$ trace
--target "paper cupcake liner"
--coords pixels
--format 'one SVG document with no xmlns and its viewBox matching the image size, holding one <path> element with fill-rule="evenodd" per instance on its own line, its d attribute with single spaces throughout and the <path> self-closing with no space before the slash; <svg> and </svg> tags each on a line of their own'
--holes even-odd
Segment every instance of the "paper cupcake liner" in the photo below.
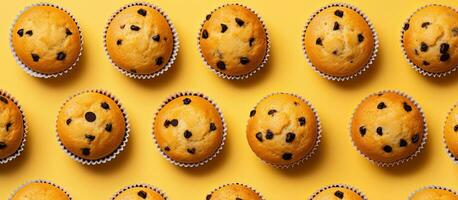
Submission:
<svg viewBox="0 0 458 200">
<path fill-rule="evenodd" d="M 9 156 L 2 159 L 0 159 L 0 165 L 3 164 L 5 164 L 19 157 L 24 150 L 27 135 L 28 131 L 28 127 L 26 122 L 26 118 L 23 110 L 18 101 L 11 95 L 7 92 L 1 89 L 0 90 L 0 96 L 3 96 L 11 100 L 18 108 L 21 113 L 23 121 L 23 136 L 22 141 L 16 152 Z"/>
<path fill-rule="evenodd" d="M 346 81 L 353 79 L 367 71 L 374 62 L 378 52 L 379 44 L 378 36 L 372 23 L 364 12 L 363 12 L 358 8 L 350 4 L 346 3 L 331 3 L 319 9 L 312 14 L 307 21 L 302 34 L 301 41 L 303 49 L 303 52 L 308 63 L 313 69 L 316 72 L 322 77 L 329 80 L 341 82 Z M 349 76 L 336 76 L 330 75 L 320 71 L 311 61 L 307 54 L 307 53 L 304 41 L 305 41 L 305 34 L 309 25 L 314 18 L 322 11 L 329 8 L 333 7 L 337 7 L 337 6 L 341 7 L 345 7 L 351 9 L 356 12 L 363 17 L 366 22 L 371 30 L 374 42 L 374 46 L 372 51 L 372 55 L 365 66 L 361 68 L 358 72 Z"/>
<path fill-rule="evenodd" d="M 267 164 L 277 168 L 283 169 L 287 169 L 296 167 L 301 165 L 315 154 L 321 142 L 322 136 L 322 131 L 321 122 L 316 110 L 314 106 L 306 99 L 299 95 L 291 93 L 281 92 L 276 92 L 268 95 L 262 98 L 256 105 L 253 109 L 256 109 L 260 102 L 273 95 L 282 94 L 292 95 L 293 96 L 298 98 L 308 105 L 311 109 L 314 114 L 315 119 L 317 122 L 317 137 L 315 143 L 313 147 L 304 157 L 297 161 L 290 164 L 284 165 L 282 165 L 270 163 L 262 159 L 257 156 L 260 160 Z M 248 123 L 247 126 L 248 128 Z"/>
<path fill-rule="evenodd" d="M 202 166 L 206 164 L 210 161 L 214 159 L 222 150 L 225 144 L 226 139 L 227 135 L 227 125 L 225 121 L 221 110 L 215 102 L 207 96 L 200 92 L 196 92 L 184 91 L 185 92 L 180 92 L 170 96 L 161 104 L 159 108 L 154 115 L 153 120 L 152 136 L 158 150 L 165 159 L 171 163 L 177 166 L 187 168 L 192 168 Z M 206 159 L 202 161 L 195 163 L 185 163 L 177 161 L 168 156 L 162 149 L 156 139 L 154 132 L 154 123 L 156 122 L 157 116 L 162 109 L 166 105 L 173 100 L 182 96 L 197 96 L 203 98 L 212 104 L 218 112 L 222 122 L 223 128 L 223 133 L 221 143 L 218 149 L 210 156 Z"/>
<path fill-rule="evenodd" d="M 447 142 L 446 144 L 445 134 L 445 130 L 447 129 L 445 129 L 447 120 L 451 113 L 458 105 L 458 103 L 454 105 L 448 112 L 444 122 L 443 133 L 443 141 L 447 155 L 452 159 L 455 164 L 458 164 L 458 158 L 453 155 L 453 154 L 448 147 Z"/>
<path fill-rule="evenodd" d="M 308 200 L 313 200 L 317 195 L 326 190 L 333 188 L 341 188 L 350 190 L 358 194 L 362 199 L 367 200 L 369 200 L 368 199 L 363 192 L 362 192 L 358 189 L 352 186 L 345 184 L 334 184 L 322 188 L 317 191 L 308 198 Z"/>
<path fill-rule="evenodd" d="M 410 194 L 408 198 L 408 200 L 411 200 L 416 193 L 427 189 L 435 189 L 444 190 L 452 193 L 456 195 L 458 195 L 458 193 L 455 191 L 446 187 L 433 185 L 427 185 L 429 186 L 425 186 L 419 189 L 418 189 Z"/>
<path fill-rule="evenodd" d="M 441 6 L 449 8 L 453 10 L 458 13 L 458 10 L 452 7 L 444 5 L 438 4 L 428 4 L 419 8 L 407 18 L 408 19 L 404 22 L 400 32 L 400 45 L 403 52 L 404 57 L 412 68 L 424 76 L 428 77 L 439 78 L 444 77 L 451 74 L 451 73 L 456 71 L 458 69 L 458 65 L 445 72 L 437 72 L 439 73 L 431 72 L 427 71 L 416 65 L 413 62 L 407 55 L 406 51 L 403 44 L 404 36 L 405 31 L 403 27 L 410 22 L 411 17 L 416 13 L 422 9 L 431 6 Z"/>
<path fill-rule="evenodd" d="M 227 79 L 230 80 L 241 80 L 246 79 L 252 76 L 257 72 L 261 70 L 266 64 L 270 55 L 270 47 L 271 49 L 270 37 L 265 23 L 262 18 L 256 11 L 249 7 L 241 4 L 239 3 L 227 3 L 218 7 L 210 12 L 207 16 L 212 14 L 216 11 L 226 6 L 234 5 L 239 6 L 241 6 L 255 14 L 260 21 L 263 27 L 266 34 L 266 51 L 263 60 L 259 65 L 259 66 L 250 72 L 246 74 L 240 75 L 229 75 L 219 71 L 213 68 L 207 61 L 204 57 L 201 49 L 200 42 L 201 33 L 204 25 L 207 20 L 205 20 L 201 23 L 197 38 L 197 45 L 201 58 L 206 66 L 214 73 L 221 78 Z"/>
<path fill-rule="evenodd" d="M 349 135 L 352 142 L 353 147 L 359 152 L 361 156 L 380 167 L 391 167 L 398 166 L 407 162 L 413 159 L 423 150 L 425 145 L 427 141 L 428 134 L 428 130 L 425 116 L 422 107 L 410 96 L 403 92 L 396 90 L 384 90 L 377 92 L 370 95 L 364 98 L 356 107 L 353 112 L 352 117 L 349 124 L 349 131 L 350 135 Z M 423 120 L 423 124 L 424 126 L 422 138 L 420 145 L 418 146 L 416 151 L 412 154 L 405 158 L 395 161 L 391 162 L 387 162 L 377 161 L 372 159 L 367 156 L 357 147 L 352 138 L 352 122 L 357 109 L 358 109 L 360 105 L 370 97 L 383 93 L 387 93 L 388 92 L 395 93 L 404 97 L 410 100 L 420 112 Z"/>
<path fill-rule="evenodd" d="M 118 196 L 125 191 L 134 188 L 143 188 L 150 189 L 159 194 L 164 200 L 168 200 L 168 198 L 164 192 L 157 188 L 151 185 L 143 183 L 139 184 L 135 184 L 127 186 L 123 188 L 117 192 L 116 193 L 116 194 L 112 196 L 111 200 L 115 200 L 117 196 Z"/>
<path fill-rule="evenodd" d="M 92 92 L 101 94 L 106 96 L 112 99 L 117 105 L 121 111 L 123 115 L 125 122 L 125 132 L 123 140 L 116 150 L 115 150 L 110 154 L 102 158 L 94 160 L 85 159 L 78 156 L 73 153 L 64 146 L 58 134 L 57 123 L 58 120 L 56 118 L 56 135 L 59 145 L 65 153 L 69 156 L 74 160 L 82 164 L 87 165 L 95 165 L 104 164 L 112 160 L 117 157 L 117 155 L 121 153 L 124 149 L 127 144 L 129 137 L 130 130 L 130 126 L 127 113 L 118 99 L 108 91 L 96 89 L 81 91 L 73 95 L 64 102 L 59 110 L 58 115 L 66 103 L 67 103 L 73 98 L 82 94 Z"/>
<path fill-rule="evenodd" d="M 208 194 L 206 195 L 206 199 L 208 200 L 211 195 L 215 192 L 224 187 L 231 185 L 235 185 L 242 186 L 248 188 L 257 194 L 261 199 L 262 200 L 266 200 L 262 195 L 261 193 L 256 190 L 252 187 L 248 185 L 236 182 L 232 183 L 230 183 L 222 185 L 217 188 L 213 190 Z"/>
<path fill-rule="evenodd" d="M 39 180 L 32 180 L 27 182 L 23 184 L 14 191 L 11 195 L 9 199 L 10 200 L 12 200 L 15 194 L 23 188 L 29 184 L 34 183 L 45 183 L 53 186 L 59 189 L 65 193 L 69 199 L 70 200 L 72 200 L 72 198 L 68 192 L 62 187 L 50 181 L 41 179 L 37 179 Z"/>
<path fill-rule="evenodd" d="M 83 34 L 82 34 L 80 26 L 75 18 L 70 11 L 58 5 L 50 3 L 34 3 L 24 8 L 16 17 L 13 23 L 10 28 L 10 49 L 17 63 L 25 72 L 33 77 L 40 78 L 48 79 L 49 78 L 55 78 L 63 75 L 68 73 L 69 72 L 76 66 L 79 61 L 83 51 Z M 68 14 L 72 19 L 75 23 L 78 28 L 78 30 L 80 37 L 80 48 L 78 56 L 74 63 L 68 67 L 68 68 L 61 72 L 51 73 L 49 74 L 36 71 L 29 67 L 24 63 L 23 63 L 17 55 L 14 49 L 13 44 L 13 32 L 14 26 L 21 15 L 26 11 L 31 8 L 36 6 L 48 6 L 56 8 L 61 10 Z"/>
<path fill-rule="evenodd" d="M 143 80 L 148 79 L 152 79 L 161 75 L 170 69 L 176 60 L 180 46 L 179 41 L 178 34 L 172 22 L 167 14 L 163 10 L 163 9 L 153 4 L 146 2 L 136 2 L 130 3 L 125 5 L 112 14 L 107 23 L 105 28 L 103 37 L 104 45 L 104 49 L 107 56 L 111 64 L 120 72 L 124 75 L 130 78 Z M 119 13 L 128 8 L 134 6 L 145 6 L 150 7 L 159 12 L 166 20 L 173 34 L 173 48 L 171 56 L 165 65 L 159 70 L 155 72 L 148 74 L 142 74 L 134 73 L 130 71 L 124 69 L 116 64 L 112 59 L 108 51 L 106 38 L 108 29 L 112 21 Z"/>
</svg>

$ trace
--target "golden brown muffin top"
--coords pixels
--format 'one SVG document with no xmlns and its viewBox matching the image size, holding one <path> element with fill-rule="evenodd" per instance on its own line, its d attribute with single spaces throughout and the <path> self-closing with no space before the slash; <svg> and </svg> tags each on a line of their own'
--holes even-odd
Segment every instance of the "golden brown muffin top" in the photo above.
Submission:
<svg viewBox="0 0 458 200">
<path fill-rule="evenodd" d="M 0 159 L 6 158 L 10 156 L 16 152 L 20 146 L 23 140 L 24 134 L 24 123 L 22 114 L 18 106 L 10 99 L 6 95 L 2 95 L 0 92 Z"/>
<path fill-rule="evenodd" d="M 261 196 L 255 191 L 252 189 L 246 186 L 239 184 L 228 184 L 214 191 L 210 194 L 206 196 L 206 200 L 262 200 Z"/>
<path fill-rule="evenodd" d="M 458 200 L 458 196 L 452 192 L 442 189 L 440 189 L 428 188 L 415 193 L 409 200 Z"/>
<path fill-rule="evenodd" d="M 149 188 L 145 187 L 132 187 L 134 188 L 130 188 L 122 192 L 115 197 L 114 200 L 165 200 L 165 198 L 159 193 Z"/>
<path fill-rule="evenodd" d="M 59 188 L 49 183 L 33 182 L 26 185 L 17 191 L 14 195 L 11 200 L 70 200 L 69 196 L 63 191 Z"/>
<path fill-rule="evenodd" d="M 447 147 L 447 148 L 452 154 L 455 158 L 456 161 L 458 158 L 458 106 L 456 105 L 455 105 L 448 115 L 445 123 L 444 130 L 444 137 Z"/>
<path fill-rule="evenodd" d="M 362 198 L 359 194 L 352 190 L 345 188 L 337 187 L 333 187 L 322 191 L 316 195 L 313 199 L 314 200 L 363 200 L 363 196 Z"/>
</svg>

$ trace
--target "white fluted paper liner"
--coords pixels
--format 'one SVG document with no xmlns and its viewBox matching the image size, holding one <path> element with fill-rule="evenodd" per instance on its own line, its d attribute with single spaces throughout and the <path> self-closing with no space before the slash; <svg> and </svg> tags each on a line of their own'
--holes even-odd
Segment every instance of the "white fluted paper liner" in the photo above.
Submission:
<svg viewBox="0 0 458 200">
<path fill-rule="evenodd" d="M 202 31 L 204 25 L 207 20 L 204 20 L 201 24 L 197 38 L 197 45 L 201 58 L 206 66 L 214 73 L 221 78 L 227 79 L 230 80 L 241 80 L 246 79 L 252 76 L 257 72 L 261 70 L 266 64 L 270 55 L 270 47 L 271 49 L 270 37 L 265 23 L 261 17 L 256 11 L 249 7 L 238 3 L 228 3 L 220 6 L 212 11 L 211 11 L 209 15 L 213 14 L 216 11 L 226 6 L 234 5 L 239 6 L 241 6 L 255 14 L 261 23 L 263 27 L 266 34 L 266 51 L 263 60 L 259 65 L 259 66 L 250 72 L 246 74 L 240 75 L 229 75 L 219 71 L 213 68 L 206 60 L 203 55 L 200 44 L 200 40 Z"/>
<path fill-rule="evenodd" d="M 40 78 L 48 79 L 49 78 L 55 78 L 63 75 L 68 73 L 69 72 L 76 66 L 79 61 L 83 51 L 83 35 L 81 31 L 81 29 L 76 19 L 72 14 L 71 12 L 64 8 L 58 5 L 50 3 L 34 3 L 24 8 L 16 17 L 10 29 L 10 49 L 17 63 L 25 72 L 33 77 Z M 29 67 L 24 63 L 23 63 L 17 55 L 14 49 L 13 44 L 13 30 L 16 23 L 20 16 L 26 11 L 31 8 L 36 6 L 48 6 L 56 8 L 61 10 L 68 14 L 72 19 L 75 23 L 78 28 L 78 30 L 80 37 L 80 48 L 78 56 L 75 62 L 62 72 L 52 73 L 49 74 L 36 71 Z"/>
<path fill-rule="evenodd" d="M 5 164 L 19 157 L 24 150 L 27 135 L 28 131 L 28 127 L 26 122 L 26 118 L 23 110 L 18 101 L 11 95 L 7 92 L 1 89 L 0 90 L 0 96 L 3 96 L 7 98 L 13 102 L 18 108 L 21 113 L 23 122 L 23 135 L 21 144 L 16 151 L 16 152 L 9 156 L 2 159 L 0 159 L 0 165 L 3 164 Z"/>
<path fill-rule="evenodd" d="M 131 78 L 138 79 L 152 79 L 161 75 L 170 69 L 176 60 L 180 46 L 179 41 L 178 34 L 172 22 L 167 14 L 163 10 L 163 9 L 153 4 L 146 2 L 135 2 L 131 3 L 125 5 L 112 14 L 107 23 L 105 28 L 103 37 L 104 45 L 104 49 L 107 56 L 111 64 L 120 72 L 124 75 Z M 148 74 L 140 74 L 129 71 L 124 69 L 116 64 L 112 59 L 108 51 L 107 46 L 106 38 L 108 29 L 113 19 L 121 12 L 125 9 L 134 6 L 145 6 L 150 7 L 155 10 L 159 12 L 166 20 L 172 32 L 173 38 L 173 46 L 172 53 L 169 59 L 165 65 L 159 70 L 155 72 Z"/>
<path fill-rule="evenodd" d="M 211 195 L 215 192 L 219 190 L 224 187 L 232 185 L 236 185 L 248 188 L 249 189 L 256 193 L 260 198 L 262 200 L 266 200 L 262 195 L 261 193 L 256 190 L 252 187 L 248 185 L 236 182 L 232 183 L 230 183 L 222 185 L 212 191 L 208 194 L 207 193 L 206 200 L 210 200 Z"/>
<path fill-rule="evenodd" d="M 450 115 L 454 109 L 458 106 L 458 103 L 454 105 L 449 111 L 445 119 L 443 130 L 443 141 L 447 155 L 452 159 L 455 164 L 458 164 L 458 158 L 453 155 L 453 154 L 448 147 L 447 142 L 446 144 L 445 133 L 446 128 L 445 124 L 447 123 L 448 116 L 450 116 Z"/>
<path fill-rule="evenodd" d="M 316 110 L 314 106 L 306 99 L 299 95 L 291 93 L 281 92 L 276 92 L 268 95 L 262 98 L 256 105 L 253 109 L 256 109 L 260 102 L 273 95 L 281 94 L 285 94 L 293 96 L 298 98 L 308 105 L 311 109 L 314 114 L 315 119 L 317 123 L 317 137 L 314 145 L 312 149 L 301 159 L 297 161 L 290 164 L 285 165 L 281 165 L 270 163 L 260 158 L 263 162 L 269 165 L 276 167 L 276 168 L 285 169 L 293 168 L 301 165 L 307 160 L 311 158 L 316 152 L 321 142 L 322 136 L 322 131 L 321 122 Z"/>
<path fill-rule="evenodd" d="M 346 81 L 353 79 L 362 74 L 369 69 L 374 62 L 377 56 L 379 46 L 379 42 L 377 33 L 372 23 L 369 19 L 366 14 L 362 12 L 359 8 L 347 3 L 332 3 L 319 9 L 312 14 L 307 21 L 302 34 L 301 41 L 303 49 L 303 52 L 306 58 L 307 62 L 313 69 L 316 72 L 322 77 L 329 80 L 341 82 Z M 307 29 L 314 17 L 324 10 L 333 7 L 338 7 L 345 7 L 351 9 L 356 12 L 363 17 L 366 22 L 371 30 L 374 42 L 374 46 L 372 51 L 372 55 L 365 66 L 361 68 L 358 72 L 349 76 L 336 76 L 330 75 L 320 71 L 311 61 L 307 54 L 305 43 L 305 34 Z"/>
<path fill-rule="evenodd" d="M 455 191 L 449 188 L 441 186 L 431 185 L 427 185 L 429 186 L 425 186 L 419 189 L 418 189 L 410 194 L 408 198 L 408 200 L 411 200 L 416 193 L 427 189 L 435 189 L 444 190 L 452 193 L 456 195 L 458 195 L 458 193 Z"/>
<path fill-rule="evenodd" d="M 454 72 L 458 69 L 458 65 L 457 65 L 449 70 L 450 71 L 436 73 L 427 71 L 420 67 L 414 64 L 412 60 L 408 57 L 403 43 L 405 30 L 404 31 L 404 26 L 409 23 L 411 18 L 414 14 L 420 10 L 430 6 L 443 6 L 452 9 L 456 12 L 458 12 L 455 8 L 449 6 L 437 4 L 429 4 L 419 8 L 413 13 L 409 16 L 401 29 L 400 33 L 400 42 L 401 48 L 403 52 L 404 57 L 412 68 L 424 76 L 436 78 L 440 78 L 449 75 L 453 72 Z"/>
<path fill-rule="evenodd" d="M 27 182 L 23 184 L 14 191 L 11 195 L 9 199 L 10 200 L 12 200 L 15 194 L 23 188 L 29 184 L 34 183 L 45 183 L 53 186 L 59 189 L 64 192 L 69 199 L 70 200 L 72 200 L 72 198 L 68 192 L 62 187 L 50 181 L 41 179 L 37 179 L 39 180 L 32 180 Z"/>
<path fill-rule="evenodd" d="M 396 90 L 381 90 L 383 91 L 376 92 L 364 98 L 356 107 L 353 112 L 352 117 L 349 124 L 349 135 L 352 142 L 353 147 L 366 159 L 380 167 L 392 167 L 400 165 L 405 163 L 413 159 L 418 156 L 419 153 L 423 150 L 427 140 L 428 134 L 428 130 L 425 116 L 423 110 L 419 104 L 410 96 L 403 92 Z M 395 93 L 404 97 L 410 100 L 419 111 L 421 114 L 424 126 L 422 138 L 420 145 L 418 145 L 417 150 L 412 154 L 405 158 L 395 161 L 391 162 L 387 162 L 377 161 L 372 159 L 367 156 L 361 151 L 359 149 L 356 145 L 352 138 L 352 122 L 355 116 L 356 111 L 364 101 L 365 101 L 370 97 L 375 96 L 379 94 L 383 94 L 384 93 Z"/>
<path fill-rule="evenodd" d="M 115 200 L 120 194 L 127 190 L 134 188 L 144 188 L 152 190 L 160 195 L 164 200 L 168 200 L 168 198 L 164 192 L 157 188 L 151 185 L 144 183 L 139 183 L 141 184 L 137 184 L 129 185 L 123 188 L 117 192 L 116 193 L 116 194 L 112 196 L 111 200 Z"/>
<path fill-rule="evenodd" d="M 110 154 L 102 158 L 94 160 L 85 159 L 78 156 L 73 153 L 65 147 L 60 138 L 58 134 L 57 123 L 58 119 L 56 119 L 56 135 L 59 145 L 65 153 L 69 156 L 74 160 L 82 164 L 87 165 L 97 165 L 106 163 L 112 160 L 117 157 L 117 155 L 121 153 L 124 149 L 127 144 L 129 137 L 130 130 L 130 126 L 128 116 L 118 98 L 113 95 L 109 92 L 104 90 L 98 89 L 89 90 L 81 91 L 73 95 L 64 102 L 59 110 L 58 116 L 65 104 L 69 102 L 73 98 L 82 94 L 86 93 L 90 93 L 92 92 L 101 94 L 106 96 L 113 100 L 117 105 L 121 111 L 123 115 L 125 122 L 125 133 L 122 141 L 116 150 L 115 150 Z"/>
<path fill-rule="evenodd" d="M 317 195 L 326 190 L 333 188 L 341 188 L 350 190 L 358 194 L 362 199 L 367 200 L 368 200 L 364 193 L 363 193 L 358 189 L 352 186 L 345 184 L 334 184 L 322 188 L 317 191 L 308 198 L 308 200 L 313 200 Z"/>
<path fill-rule="evenodd" d="M 201 166 L 206 164 L 210 161 L 214 159 L 222 150 L 225 144 L 226 139 L 227 135 L 227 125 L 225 121 L 221 110 L 215 102 L 207 96 L 199 92 L 195 92 L 186 91 L 182 92 L 179 92 L 172 95 L 167 98 L 161 105 L 154 115 L 153 120 L 153 126 L 152 131 L 153 139 L 159 152 L 160 152 L 163 157 L 171 163 L 177 166 L 187 168 L 192 168 Z M 155 136 L 154 131 L 154 123 L 156 123 L 157 116 L 162 109 L 166 105 L 173 100 L 182 96 L 197 96 L 203 98 L 212 104 L 219 114 L 222 124 L 223 128 L 223 132 L 222 139 L 220 145 L 213 154 L 206 159 L 197 163 L 185 163 L 174 160 L 165 153 L 160 146 Z"/>
</svg>

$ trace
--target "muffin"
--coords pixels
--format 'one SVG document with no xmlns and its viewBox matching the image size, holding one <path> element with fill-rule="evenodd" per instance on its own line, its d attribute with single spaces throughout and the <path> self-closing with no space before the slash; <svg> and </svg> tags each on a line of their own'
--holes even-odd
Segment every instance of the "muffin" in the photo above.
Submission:
<svg viewBox="0 0 458 200">
<path fill-rule="evenodd" d="M 71 197 L 60 187 L 52 183 L 45 181 L 33 181 L 31 182 L 26 184 L 19 188 L 10 199 L 11 200 L 66 200 L 71 200 Z"/>
<path fill-rule="evenodd" d="M 349 186 L 343 185 L 332 185 L 321 189 L 309 198 L 309 200 L 343 200 L 341 199 L 348 200 L 366 200 L 367 198 L 360 192 L 356 189 Z"/>
<path fill-rule="evenodd" d="M 142 77 L 142 75 L 158 75 L 157 73 L 166 71 L 171 65 L 174 62 L 177 50 L 175 30 L 165 14 L 158 7 L 145 3 L 133 3 L 122 8 L 113 15 L 106 28 L 105 45 L 107 53 L 113 64 L 125 74 L 134 78 Z"/>
<path fill-rule="evenodd" d="M 309 61 L 316 71 L 326 78 L 334 80 L 346 80 L 360 74 L 367 69 L 375 57 L 378 47 L 376 39 L 377 37 L 367 18 L 357 9 L 347 4 L 333 4 L 321 9 L 315 13 L 307 24 L 303 38 L 303 42 L 305 53 Z"/>
<path fill-rule="evenodd" d="M 103 92 L 97 91 L 86 91 L 78 94 L 69 99 L 63 106 L 58 114 L 57 125 L 57 131 L 59 140 L 67 152 L 81 160 L 86 160 L 90 161 L 103 160 L 109 158 L 115 154 L 119 153 L 121 146 L 125 145 L 125 139 L 128 135 L 127 122 L 125 115 L 117 100 Z"/>
<path fill-rule="evenodd" d="M 58 6 L 47 4 L 38 4 L 27 8 L 18 16 L 12 28 L 11 39 L 11 43 L 14 55 L 20 64 L 25 67 L 26 71 L 32 75 L 38 77 L 49 77 L 53 75 L 61 74 L 70 70 L 78 62 L 82 49 L 82 37 L 77 24 L 73 17 L 69 13 Z"/>
<path fill-rule="evenodd" d="M 239 199 L 248 200 L 263 200 L 263 199 L 260 194 L 248 186 L 236 183 L 231 183 L 233 184 L 228 184 L 221 187 L 215 190 L 210 194 L 206 196 L 206 200 L 225 200 L 231 199 L 241 200 Z"/>
<path fill-rule="evenodd" d="M 13 159 L 19 155 L 22 150 L 22 146 L 25 138 L 25 123 L 24 118 L 22 112 L 20 108 L 14 100 L 8 95 L 4 92 L 0 90 L 0 165 L 8 161 Z"/>
<path fill-rule="evenodd" d="M 210 66 L 212 70 L 223 78 L 234 79 L 246 78 L 255 72 L 263 66 L 267 59 L 269 50 L 268 37 L 265 27 L 263 23 L 256 13 L 244 6 L 237 4 L 229 4 L 220 7 L 207 16 L 201 28 L 199 36 L 199 46 L 201 54 L 206 64 Z"/>
<path fill-rule="evenodd" d="M 180 166 L 195 167 L 204 164 L 215 156 L 223 146 L 226 132 L 226 128 L 221 113 L 215 104 L 210 100 L 201 94 L 193 93 L 182 93 L 171 98 L 165 102 L 157 113 L 154 121 L 153 134 L 159 149 L 168 160 L 175 164 Z"/>
<path fill-rule="evenodd" d="M 143 184 L 139 185 L 132 185 L 125 188 L 118 192 L 112 199 L 113 200 L 145 200 L 143 199 L 150 200 L 167 200 L 167 197 L 159 190 L 149 185 Z"/>
<path fill-rule="evenodd" d="M 308 102 L 293 94 L 281 93 L 273 94 L 266 97 L 259 102 L 255 109 L 250 112 L 250 116 L 247 127 L 247 139 L 250 146 L 253 151 L 259 158 L 268 163 L 280 167 L 288 167 L 299 163 L 310 156 L 317 147 L 319 142 L 320 134 L 320 129 L 319 120 L 314 111 L 314 109 Z"/>
<path fill-rule="evenodd" d="M 426 125 L 421 108 L 408 96 L 398 92 L 390 91 L 383 91 L 378 93 L 371 95 L 362 101 L 355 110 L 351 123 L 351 137 L 354 144 L 359 151 L 367 158 L 382 166 L 392 166 L 414 158 L 422 148 L 426 138 Z"/>
<path fill-rule="evenodd" d="M 458 195 L 454 192 L 448 189 L 440 187 L 432 186 L 430 186 L 416 192 L 408 199 L 411 200 L 458 200 Z"/>
<path fill-rule="evenodd" d="M 451 110 L 448 115 L 445 123 L 444 130 L 444 138 L 448 152 L 455 161 L 458 161 L 458 106 L 455 105 Z"/>
<path fill-rule="evenodd" d="M 402 31 L 402 45 L 408 60 L 423 74 L 439 74 L 455 70 L 458 63 L 458 12 L 455 10 L 449 7 L 438 5 L 432 5 L 421 8 L 417 11 L 409 18 Z"/>
</svg>

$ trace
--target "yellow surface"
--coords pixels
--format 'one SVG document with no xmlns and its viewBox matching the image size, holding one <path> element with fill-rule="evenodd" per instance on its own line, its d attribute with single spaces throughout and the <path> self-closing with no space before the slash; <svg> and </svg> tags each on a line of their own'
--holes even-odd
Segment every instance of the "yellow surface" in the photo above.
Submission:
<svg viewBox="0 0 458 200">
<path fill-rule="evenodd" d="M 0 88 L 6 89 L 19 99 L 27 115 L 30 128 L 26 150 L 18 160 L 0 167 L 0 199 L 7 199 L 12 191 L 25 181 L 42 178 L 53 181 L 67 189 L 75 199 L 107 199 L 123 186 L 144 181 L 164 190 L 171 199 L 204 199 L 208 192 L 219 185 L 230 182 L 241 182 L 253 186 L 269 200 L 304 200 L 320 187 L 334 183 L 347 183 L 360 188 L 371 200 L 406 199 L 409 193 L 424 185 L 435 184 L 458 189 L 458 167 L 446 156 L 442 139 L 442 129 L 447 112 L 458 100 L 458 74 L 444 79 L 425 78 L 410 68 L 402 56 L 399 40 L 399 33 L 405 19 L 417 8 L 427 3 L 441 3 L 458 7 L 458 1 L 440 1 L 398 0 L 370 1 L 358 0 L 348 1 L 363 10 L 373 22 L 380 38 L 381 47 L 376 63 L 370 71 L 354 81 L 337 83 L 323 79 L 308 66 L 302 52 L 301 39 L 304 24 L 312 12 L 331 1 L 306 0 L 282 1 L 239 1 L 259 11 L 266 23 L 272 40 L 272 55 L 266 68 L 249 80 L 241 81 L 231 81 L 220 79 L 205 67 L 196 48 L 196 38 L 200 23 L 210 11 L 226 1 L 194 0 L 159 0 L 154 2 L 165 10 L 173 21 L 179 34 L 181 47 L 176 65 L 162 77 L 146 81 L 132 80 L 117 72 L 110 64 L 104 52 L 102 35 L 108 18 L 117 9 L 129 1 L 88 1 L 52 1 L 72 11 L 82 27 L 84 38 L 84 53 L 80 64 L 68 75 L 60 79 L 44 80 L 30 77 L 17 66 L 9 50 L 9 28 L 17 13 L 33 1 L 18 0 L 2 2 L 0 17 Z M 351 145 L 348 126 L 353 109 L 367 94 L 384 89 L 398 89 L 412 95 L 424 109 L 430 132 L 425 151 L 417 158 L 404 166 L 387 169 L 378 168 L 361 157 Z M 245 128 L 251 108 L 265 95 L 276 91 L 295 92 L 310 100 L 317 109 L 324 128 L 323 142 L 317 155 L 301 167 L 290 170 L 279 170 L 264 164 L 251 151 L 245 139 Z M 195 169 L 182 169 L 171 164 L 161 157 L 152 140 L 151 131 L 153 114 L 163 100 L 172 93 L 185 90 L 205 92 L 220 105 L 229 127 L 229 135 L 225 149 L 216 159 L 203 167 Z M 56 141 L 55 122 L 59 107 L 66 98 L 80 90 L 90 88 L 103 88 L 118 96 L 127 110 L 132 127 L 131 137 L 126 149 L 113 162 L 98 166 L 84 166 L 72 160 L 61 150 Z"/>
</svg>

